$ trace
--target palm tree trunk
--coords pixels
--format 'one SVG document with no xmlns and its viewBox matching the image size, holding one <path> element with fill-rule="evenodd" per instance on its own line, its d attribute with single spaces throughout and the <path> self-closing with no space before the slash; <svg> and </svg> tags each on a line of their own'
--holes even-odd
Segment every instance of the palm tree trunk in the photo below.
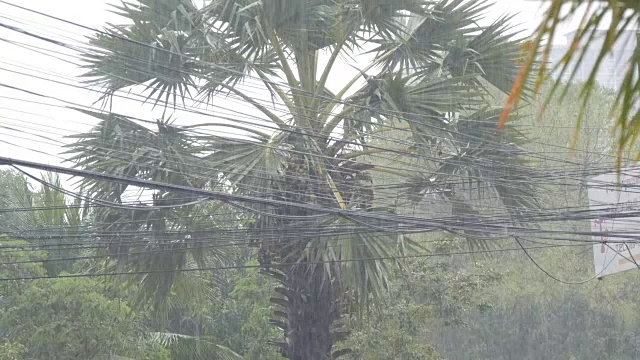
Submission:
<svg viewBox="0 0 640 360">
<path fill-rule="evenodd" d="M 286 280 L 288 298 L 286 310 L 287 322 L 285 337 L 287 341 L 287 357 L 292 360 L 323 360 L 330 359 L 332 347 L 331 331 L 335 315 L 336 294 L 332 282 L 328 277 L 323 266 L 315 266 L 302 263 L 288 268 Z"/>
</svg>

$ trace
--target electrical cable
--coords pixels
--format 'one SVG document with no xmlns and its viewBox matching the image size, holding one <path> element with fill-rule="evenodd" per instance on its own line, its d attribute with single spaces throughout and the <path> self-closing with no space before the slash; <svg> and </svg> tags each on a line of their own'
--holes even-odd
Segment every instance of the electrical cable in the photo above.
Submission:
<svg viewBox="0 0 640 360">
<path fill-rule="evenodd" d="M 583 214 L 580 216 L 574 216 L 571 214 L 564 214 L 564 218 L 558 216 L 553 214 L 547 213 L 544 220 L 545 222 L 556 221 L 579 220 L 583 220 L 595 216 L 602 215 L 596 212 L 592 212 L 591 214 Z M 244 207 L 245 211 L 253 209 L 247 207 L 239 204 L 239 202 L 246 203 L 253 203 L 257 202 L 264 201 L 254 197 L 253 199 L 246 198 L 230 200 L 231 197 L 226 200 L 221 200 L 228 203 L 233 206 L 234 203 L 236 207 Z M 331 214 L 340 216 L 339 214 L 332 211 L 328 211 L 325 209 L 306 209 L 313 212 L 320 212 L 319 216 L 327 216 Z M 391 216 L 392 220 L 379 218 L 376 220 L 385 221 L 391 221 L 400 223 L 403 221 L 407 221 L 408 218 L 396 217 L 392 217 Z M 356 218 L 348 213 L 344 213 L 347 215 L 343 215 L 343 217 L 352 221 L 360 222 L 361 215 L 359 212 L 357 215 L 358 217 Z M 551 178 L 552 171 L 549 173 L 544 175 L 540 174 L 536 181 L 542 182 Z M 563 177 L 567 179 L 571 178 L 570 174 L 566 172 L 562 174 L 558 171 L 555 175 L 559 177 L 557 178 Z M 593 234 L 593 232 L 589 233 L 590 232 L 575 232 L 574 235 L 586 235 Z M 411 220 L 415 223 L 411 226 L 424 226 L 428 224 L 427 222 L 420 224 L 418 222 Z M 544 273 L 544 269 L 540 268 L 533 258 L 532 259 L 525 249 L 525 252 L 532 262 L 538 266 Z M 531 221 L 537 217 L 529 215 L 529 219 L 528 217 L 527 220 Z M 374 226 L 363 221 L 361 223 L 367 226 Z M 522 249 L 524 249 L 522 245 L 516 237 L 516 240 Z M 388 228 L 381 227 L 377 230 L 389 230 Z M 497 215 L 493 221 L 499 221 L 500 219 Z M 545 159 L 549 160 L 554 159 L 545 155 Z M 533 177 L 528 179 L 531 183 L 535 178 Z M 2 3 L 13 5 L 4 1 L 0 1 Z M 537 218 L 540 219 L 540 215 L 543 215 L 541 211 Z M 623 236 L 627 234 L 617 234 L 617 236 Z M 450 225 L 452 220 L 447 220 Z M 616 236 L 616 234 L 607 234 L 609 235 Z M 607 184 L 603 184 L 600 186 L 607 186 Z M 5 157 L 4 159 L 5 163 L 7 161 Z M 554 221 L 554 215 L 557 218 Z M 434 224 L 430 224 L 429 226 L 434 226 Z M 11 164 L 12 159 L 9 159 L 11 165 Z M 573 165 L 581 165 L 576 163 Z M 266 202 L 262 204 L 268 205 Z M 278 206 L 272 204 L 270 206 Z M 95 31 L 95 28 L 90 30 Z M 0 159 L 0 163 L 3 161 Z M 288 203 L 287 206 L 291 206 Z M 490 230 L 488 228 L 484 230 Z M 532 153 L 528 155 L 533 155 Z M 570 161 L 566 163 L 571 163 Z M 612 215 L 617 217 L 617 215 Z M 371 219 L 376 219 L 375 217 Z M 487 220 L 486 218 L 482 220 Z M 585 171 L 583 174 L 587 172 Z M 443 226 L 447 226 L 446 224 Z M 547 275 L 551 275 L 547 273 Z M 599 171 L 605 171 L 604 170 Z M 630 216 L 634 214 L 629 215 Z"/>
<path fill-rule="evenodd" d="M 203 271 L 217 271 L 238 269 L 263 268 L 265 265 L 235 265 L 233 266 L 226 266 L 204 267 L 187 268 L 172 270 L 158 270 L 138 271 L 120 272 L 98 273 L 74 274 L 50 276 L 34 276 L 10 277 L 0 278 L 0 282 L 65 278 L 92 277 L 97 277 L 127 275 L 145 275 L 159 273 L 173 273 Z M 268 266 L 274 268 L 301 265 L 311 265 L 334 264 L 369 261 L 396 260 L 415 258 L 425 258 L 443 256 L 448 256 L 469 255 L 481 253 L 494 253 L 512 251 L 521 251 L 521 248 L 511 248 L 507 249 L 482 250 L 470 251 L 465 251 L 445 253 L 437 253 L 380 257 L 375 257 L 360 259 L 343 259 L 331 261 L 310 261 L 286 263 L 277 263 L 271 264 Z M 547 246 L 528 247 L 527 250 L 563 247 L 568 245 L 547 245 Z"/>
</svg>

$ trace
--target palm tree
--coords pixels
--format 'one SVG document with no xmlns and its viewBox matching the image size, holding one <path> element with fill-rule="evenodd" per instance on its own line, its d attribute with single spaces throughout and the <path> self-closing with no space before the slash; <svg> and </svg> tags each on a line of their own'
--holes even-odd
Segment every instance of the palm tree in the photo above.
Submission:
<svg viewBox="0 0 640 360">
<path fill-rule="evenodd" d="M 167 295 L 180 270 L 192 262 L 202 265 L 223 259 L 226 244 L 237 245 L 245 241 L 257 248 L 262 269 L 279 281 L 272 300 L 276 308 L 273 324 L 283 329 L 284 341 L 274 342 L 289 359 L 329 359 L 348 352 L 333 346 L 344 337 L 342 316 L 349 311 L 361 311 L 386 290 L 392 259 L 418 246 L 400 234 L 406 226 L 398 222 L 398 209 L 390 197 L 407 193 L 415 201 L 434 196 L 449 204 L 453 213 L 468 220 L 481 214 L 467 194 L 480 189 L 494 189 L 483 193 L 503 204 L 506 214 L 517 217 L 522 209 L 534 205 L 532 189 L 521 180 L 527 175 L 516 146 L 522 134 L 494 129 L 500 110 L 491 108 L 491 91 L 508 92 L 517 70 L 520 44 L 504 18 L 489 26 L 477 25 L 490 4 L 481 0 L 281 0 L 275 1 L 213 0 L 200 7 L 190 0 L 141 0 L 135 3 L 124 2 L 116 10 L 129 21 L 124 25 L 111 25 L 90 40 L 93 50 L 85 55 L 88 83 L 103 87 L 105 103 L 121 89 L 138 90 L 166 110 L 190 103 L 214 105 L 226 98 L 236 98 L 262 115 L 259 121 L 246 121 L 240 116 L 189 127 L 158 119 L 153 129 L 130 117 L 110 112 L 84 111 L 101 120 L 92 132 L 77 135 L 78 141 L 71 145 L 71 162 L 94 171 L 221 191 L 240 199 L 203 206 L 197 198 L 169 192 L 152 193 L 152 205 L 106 207 L 97 213 L 96 225 L 115 258 L 114 266 L 133 266 L 137 271 L 162 270 L 142 277 L 152 294 Z M 122 205 L 133 188 L 95 179 L 86 181 L 85 189 L 95 200 Z M 328 85 L 340 63 L 357 68 L 359 73 L 334 92 Z M 374 185 L 374 178 L 382 173 L 396 180 L 391 195 Z M 459 218 L 448 224 L 477 240 L 479 235 Z M 248 86 L 258 86 L 272 98 L 267 102 L 253 95 Z M 375 161 L 382 156 L 393 155 L 395 167 Z M 389 130 L 400 134 L 390 147 L 386 145 Z M 373 53 L 373 62 L 361 69 L 359 60 Z"/>
</svg>

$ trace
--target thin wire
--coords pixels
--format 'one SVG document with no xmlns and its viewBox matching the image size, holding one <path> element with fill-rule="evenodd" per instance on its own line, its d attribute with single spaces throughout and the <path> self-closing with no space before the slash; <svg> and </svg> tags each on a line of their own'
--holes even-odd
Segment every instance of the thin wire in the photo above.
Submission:
<svg viewBox="0 0 640 360">
<path fill-rule="evenodd" d="M 542 272 L 548 277 L 552 279 L 557 282 L 568 285 L 578 285 L 587 283 L 599 277 L 604 272 L 604 268 L 599 274 L 598 272 L 596 275 L 583 280 L 577 281 L 567 281 L 559 278 L 552 274 L 541 266 L 532 256 L 529 252 L 527 248 L 524 247 L 519 238 L 514 236 L 514 238 L 519 246 L 530 261 Z"/>
<path fill-rule="evenodd" d="M 331 213 L 335 215 L 356 216 L 373 220 L 396 221 L 410 225 L 424 226 L 424 229 L 437 230 L 444 230 L 448 228 L 477 231 L 489 231 L 493 229 L 499 233 L 506 231 L 523 231 L 527 233 L 567 233 L 559 231 L 509 226 L 504 225 L 504 221 L 484 222 L 481 218 L 477 221 L 461 223 L 459 219 L 442 221 L 429 220 L 413 217 L 365 212 L 356 212 L 330 208 L 309 204 L 284 202 L 286 205 L 314 211 Z M 111 175 L 98 174 L 83 170 L 74 170 L 34 163 L 14 160 L 0 157 L 0 162 L 7 162 L 11 164 L 47 169 L 65 173 L 109 179 L 119 182 L 127 182 L 147 185 L 148 187 L 162 189 L 170 189 L 198 194 L 207 195 L 225 200 L 235 200 L 255 202 L 274 205 L 282 203 L 276 200 L 255 198 L 231 194 L 218 193 L 199 189 L 191 189 L 180 186 L 135 179 L 127 179 Z M 575 231 L 574 234 L 587 236 L 604 235 L 611 238 L 623 238 L 627 237 L 625 233 L 615 232 L 579 232 Z M 584 216 L 573 216 L 572 220 L 586 219 L 590 217 Z M 638 216 L 637 212 L 622 214 L 627 217 Z M 469 225 L 476 225 L 476 227 L 469 228 Z M 614 214 L 610 216 L 622 216 L 619 214 Z"/>
<path fill-rule="evenodd" d="M 133 42 L 139 45 L 144 46 L 150 47 L 150 45 L 139 42 L 120 36 L 107 32 L 105 32 L 89 27 L 66 20 L 62 19 L 30 9 L 13 4 L 2 1 L 2 3 L 19 8 L 23 10 L 33 12 L 40 15 L 55 19 L 55 20 L 60 21 L 76 26 L 95 32 L 114 37 L 120 38 L 123 40 Z M 173 54 L 173 52 L 169 50 L 163 49 L 159 49 L 168 52 Z M 240 72 L 236 72 L 239 74 L 244 76 L 247 74 Z M 209 65 L 215 66 L 218 64 L 210 64 Z M 289 86 L 286 83 L 281 85 Z M 174 55 L 179 55 L 178 53 Z M 259 80 L 263 81 L 262 79 Z"/>
<path fill-rule="evenodd" d="M 234 265 L 232 266 L 200 267 L 166 270 L 133 271 L 125 272 L 93 273 L 49 276 L 38 276 L 10 277 L 0 278 L 0 282 L 65 278 L 92 277 L 118 276 L 121 275 L 144 275 L 158 273 L 176 273 L 200 271 L 217 271 L 237 269 L 264 268 L 264 265 Z M 275 268 L 282 267 L 304 265 L 338 264 L 344 263 L 370 261 L 397 260 L 413 258 L 424 258 L 444 256 L 450 256 L 469 255 L 483 253 L 494 253 L 512 251 L 521 251 L 521 248 L 511 248 L 507 249 L 480 250 L 472 251 L 467 251 L 443 253 L 435 253 L 381 257 L 373 257 L 357 259 L 340 259 L 332 261 L 310 261 L 286 263 L 278 263 L 270 264 L 269 267 Z M 565 247 L 570 245 L 547 245 L 526 248 L 529 250 L 538 249 Z M 585 246 L 583 245 L 573 245 L 576 246 Z"/>
<path fill-rule="evenodd" d="M 410 119 L 404 117 L 400 117 L 405 121 L 412 122 L 422 126 L 433 127 L 438 131 L 442 131 L 451 132 L 451 129 L 444 129 L 439 127 L 435 127 L 432 125 L 422 123 L 418 123 L 416 120 Z M 396 112 L 393 112 L 393 116 L 404 115 L 417 115 L 424 116 L 424 114 L 415 114 L 404 112 L 397 112 L 398 114 L 395 114 Z M 369 110 L 366 106 L 357 105 L 357 104 L 344 103 L 346 105 L 350 105 Z M 461 134 L 467 138 L 473 138 L 474 136 L 467 134 Z M 329 98 L 329 101 L 336 101 L 338 100 Z M 486 142 L 487 142 L 487 139 L 478 138 Z M 337 102 L 343 103 L 342 100 Z M 157 76 L 157 74 L 153 74 L 151 75 Z M 43 37 L 38 36 L 39 39 Z M 384 112 L 389 112 L 388 110 Z M 145 62 L 146 64 L 146 59 Z M 163 65 L 158 65 L 161 66 Z M 499 144 L 501 143 L 496 143 Z"/>
</svg>

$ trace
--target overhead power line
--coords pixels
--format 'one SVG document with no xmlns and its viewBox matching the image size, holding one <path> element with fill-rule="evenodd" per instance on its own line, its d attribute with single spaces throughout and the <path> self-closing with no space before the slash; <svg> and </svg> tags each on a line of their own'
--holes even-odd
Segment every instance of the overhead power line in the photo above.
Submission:
<svg viewBox="0 0 640 360">
<path fill-rule="evenodd" d="M 0 282 L 13 281 L 51 279 L 89 277 L 122 276 L 139 275 L 159 273 L 176 273 L 187 272 L 218 271 L 257 268 L 263 268 L 265 265 L 234 265 L 232 266 L 198 267 L 170 270 L 158 270 L 119 272 L 91 273 L 83 274 L 73 274 L 50 276 L 36 276 L 10 277 L 0 278 Z M 369 261 L 394 260 L 417 258 L 423 258 L 449 256 L 469 255 L 485 253 L 495 253 L 515 251 L 522 251 L 521 248 L 507 248 L 501 249 L 466 251 L 443 253 L 436 253 L 381 257 L 376 257 L 356 259 L 346 259 L 330 261 L 310 261 L 286 263 L 274 263 L 269 266 L 274 268 L 305 264 L 315 264 L 319 265 L 329 263 L 335 264 L 356 262 Z M 527 248 L 528 250 L 564 247 L 572 245 L 545 245 L 541 246 L 535 246 Z M 586 246 L 583 244 L 574 246 Z"/>
</svg>

